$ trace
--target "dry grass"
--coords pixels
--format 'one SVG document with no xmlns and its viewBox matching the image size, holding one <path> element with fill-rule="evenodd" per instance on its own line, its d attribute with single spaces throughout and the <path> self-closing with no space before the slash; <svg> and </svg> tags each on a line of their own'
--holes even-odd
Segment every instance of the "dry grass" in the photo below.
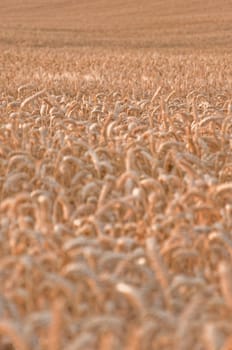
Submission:
<svg viewBox="0 0 232 350">
<path fill-rule="evenodd" d="M 0 349 L 34 350 L 121 349 L 131 350 L 166 349 L 228 350 L 231 346 L 232 318 L 232 272 L 231 268 L 232 246 L 232 161 L 231 150 L 232 106 L 231 55 L 165 55 L 147 52 L 94 51 L 86 48 L 78 51 L 43 49 L 5 49 L 0 57 L 0 117 L 0 314 Z"/>
</svg>

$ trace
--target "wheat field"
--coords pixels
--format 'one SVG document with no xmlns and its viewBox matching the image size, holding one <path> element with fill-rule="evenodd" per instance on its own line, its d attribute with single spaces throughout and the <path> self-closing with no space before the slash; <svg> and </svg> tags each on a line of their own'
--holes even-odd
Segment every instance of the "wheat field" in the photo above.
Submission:
<svg viewBox="0 0 232 350">
<path fill-rule="evenodd" d="M 232 54 L 226 42 L 215 41 L 215 49 L 208 39 L 205 49 L 193 41 L 193 47 L 184 44 L 190 39 L 182 34 L 173 44 L 167 33 L 167 46 L 163 46 L 164 30 L 159 43 L 147 43 L 148 31 L 144 34 L 146 39 L 127 36 L 125 41 L 121 40 L 113 27 L 111 40 L 95 29 L 101 24 L 100 9 L 110 12 L 104 1 L 92 1 L 96 17 L 93 37 L 88 21 L 86 33 L 76 39 L 67 23 L 74 26 L 70 12 L 65 27 L 58 33 L 58 24 L 41 16 L 45 1 L 40 0 L 36 10 L 25 1 L 18 2 L 18 17 L 12 15 L 12 27 L 5 27 L 0 36 L 0 319 L 0 350 L 232 350 L 232 65 Z M 16 3 L 12 0 L 3 6 L 1 27 Z M 30 11 L 38 11 L 40 29 L 29 31 L 32 20 Z M 18 27 L 23 18 L 20 9 L 21 4 L 25 14 L 24 29 Z M 70 44 L 59 40 L 65 31 Z M 128 1 L 128 13 L 132 13 L 133 1 Z M 176 18 L 170 11 L 166 20 L 172 21 Z M 56 0 L 57 10 L 62 9 L 62 2 Z M 193 1 L 190 10 L 200 4 Z M 209 17 L 217 12 L 213 7 Z M 121 31 L 123 21 L 119 21 L 118 26 Z"/>
</svg>

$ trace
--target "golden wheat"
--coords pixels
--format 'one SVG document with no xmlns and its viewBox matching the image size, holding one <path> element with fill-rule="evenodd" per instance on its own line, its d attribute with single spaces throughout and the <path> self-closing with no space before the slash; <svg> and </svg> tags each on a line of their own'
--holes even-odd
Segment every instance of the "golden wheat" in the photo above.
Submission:
<svg viewBox="0 0 232 350">
<path fill-rule="evenodd" d="M 229 349 L 231 345 L 232 242 L 231 233 L 232 184 L 231 129 L 231 54 L 166 55 L 150 52 L 125 51 L 123 55 L 117 51 L 64 50 L 22 49 L 3 50 L 0 59 L 0 67 L 7 61 L 9 67 L 0 75 L 0 245 L 1 259 L 0 310 L 1 314 L 0 349 L 33 349 L 37 350 L 84 349 L 124 349 L 128 350 L 169 349 Z M 20 71 L 15 64 L 20 62 Z"/>
</svg>

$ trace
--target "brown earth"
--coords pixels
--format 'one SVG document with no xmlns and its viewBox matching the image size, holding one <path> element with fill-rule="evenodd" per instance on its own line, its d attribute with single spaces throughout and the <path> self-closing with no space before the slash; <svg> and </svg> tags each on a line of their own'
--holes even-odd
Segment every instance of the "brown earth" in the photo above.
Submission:
<svg viewBox="0 0 232 350">
<path fill-rule="evenodd" d="M 226 50 L 230 49 L 232 41 L 232 3 L 228 0 L 213 0 L 204 1 L 194 0 L 190 1 L 178 0 L 155 1 L 151 0 L 144 1 L 134 0 L 121 1 L 95 0 L 66 1 L 56 0 L 47 1 L 43 0 L 32 1 L 20 0 L 2 0 L 0 15 L 0 43 L 5 45 L 14 44 L 30 46 L 61 47 L 65 46 L 76 47 L 84 46 L 105 47 L 120 47 L 170 49 L 209 49 Z"/>
</svg>

